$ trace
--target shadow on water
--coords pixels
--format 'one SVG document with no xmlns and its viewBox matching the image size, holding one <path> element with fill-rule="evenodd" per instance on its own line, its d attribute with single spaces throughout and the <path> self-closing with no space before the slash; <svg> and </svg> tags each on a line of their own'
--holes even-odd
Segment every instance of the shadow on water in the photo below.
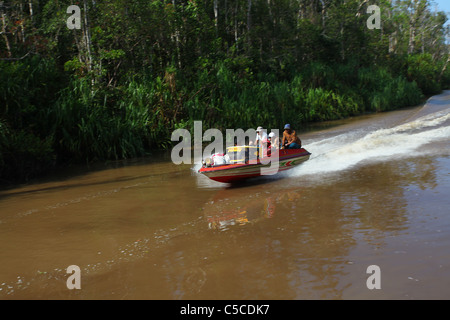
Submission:
<svg viewBox="0 0 450 320">
<path fill-rule="evenodd" d="M 40 179 L 36 179 L 26 184 L 6 186 L 0 187 L 0 200 L 5 198 L 23 194 L 30 194 L 42 192 L 48 192 L 93 186 L 112 185 L 123 182 L 130 182 L 141 179 L 147 179 L 157 176 L 165 176 L 178 173 L 181 169 L 175 165 L 168 170 L 166 169 L 160 172 L 153 172 L 150 174 L 142 174 L 138 167 L 170 163 L 167 152 L 160 152 L 151 157 L 112 161 L 105 163 L 98 163 L 86 165 L 75 165 L 68 167 L 61 167 L 55 170 L 52 174 Z M 128 174 L 122 175 L 120 169 L 129 170 L 136 169 L 136 174 Z M 94 179 L 86 178 L 89 176 L 97 176 L 102 178 Z"/>
<path fill-rule="evenodd" d="M 165 163 L 170 161 L 170 151 L 164 150 L 157 150 L 152 152 L 151 156 L 130 159 L 116 160 L 111 160 L 103 162 L 98 162 L 83 164 L 69 164 L 56 167 L 52 172 L 37 178 L 35 178 L 25 183 L 7 183 L 5 182 L 0 184 L 0 198 L 4 195 L 3 193 L 8 192 L 11 190 L 38 185 L 52 183 L 56 183 L 68 181 L 94 173 L 100 173 L 104 171 L 130 167 L 144 166 L 151 164 Z"/>
</svg>

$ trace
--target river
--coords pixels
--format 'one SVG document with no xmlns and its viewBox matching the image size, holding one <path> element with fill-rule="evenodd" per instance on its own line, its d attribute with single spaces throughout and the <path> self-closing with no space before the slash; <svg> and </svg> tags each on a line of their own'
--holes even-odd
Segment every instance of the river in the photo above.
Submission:
<svg viewBox="0 0 450 320">
<path fill-rule="evenodd" d="M 289 171 L 234 186 L 214 182 L 197 173 L 198 165 L 174 165 L 167 154 L 54 174 L 51 178 L 0 192 L 0 299 L 362 299 L 449 299 L 450 292 L 450 90 L 430 99 L 422 106 L 339 121 L 301 134 L 304 147 L 312 154 L 310 160 Z M 66 269 L 73 264 L 80 267 L 80 289 L 68 290 Z M 379 267 L 375 281 L 380 287 L 369 289 L 368 280 L 373 274 L 367 270 L 372 264 Z"/>
</svg>

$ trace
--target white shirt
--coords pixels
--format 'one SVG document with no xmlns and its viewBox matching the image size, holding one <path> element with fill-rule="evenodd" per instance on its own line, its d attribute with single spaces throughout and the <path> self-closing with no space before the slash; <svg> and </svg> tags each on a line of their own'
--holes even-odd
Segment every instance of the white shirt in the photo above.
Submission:
<svg viewBox="0 0 450 320">
<path fill-rule="evenodd" d="M 260 136 L 257 132 L 256 137 L 256 142 L 257 142 L 261 139 L 262 141 L 267 140 L 268 137 L 266 132 L 263 131 L 259 132 L 263 134 Z"/>
</svg>

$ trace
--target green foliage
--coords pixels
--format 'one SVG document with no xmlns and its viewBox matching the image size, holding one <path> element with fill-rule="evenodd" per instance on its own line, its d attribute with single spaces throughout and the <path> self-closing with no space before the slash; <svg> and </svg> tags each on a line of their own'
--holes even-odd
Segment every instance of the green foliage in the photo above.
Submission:
<svg viewBox="0 0 450 320">
<path fill-rule="evenodd" d="M 450 72 L 445 34 L 446 14 L 431 10 L 430 1 L 376 1 L 382 12 L 382 30 L 368 30 L 366 24 L 368 3 L 356 0 L 336 1 L 268 1 L 262 0 L 240 1 L 184 1 L 142 0 L 83 1 L 78 4 L 82 10 L 82 30 L 69 30 L 64 23 L 68 17 L 66 9 L 73 2 L 43 0 L 31 11 L 19 1 L 13 1 L 2 9 L 4 30 L 0 42 L 0 179 L 17 180 L 27 179 L 57 163 L 82 162 L 143 156 L 155 148 L 170 148 L 170 134 L 177 128 L 193 129 L 194 120 L 202 120 L 204 128 L 249 128 L 261 125 L 267 128 L 280 128 L 288 122 L 297 127 L 306 122 L 332 120 L 369 112 L 381 112 L 419 103 L 423 97 L 450 87 Z"/>
<path fill-rule="evenodd" d="M 438 70 L 437 65 L 433 61 L 431 54 L 420 54 L 408 56 L 407 61 L 407 75 L 409 80 L 416 82 L 419 87 L 425 95 L 430 95 L 439 93 L 441 91 L 441 87 L 438 78 L 440 70 Z"/>
<path fill-rule="evenodd" d="M 90 84 L 84 79 L 74 79 L 69 87 L 62 92 L 60 97 L 51 110 L 51 118 L 55 134 L 56 148 L 63 161 L 70 159 L 74 161 L 88 161 L 129 158 L 145 155 L 153 147 L 164 147 L 167 142 L 168 129 L 167 129 L 163 110 L 157 107 L 153 108 L 151 102 L 158 93 L 148 86 L 132 81 L 127 87 L 111 92 L 109 97 L 108 92 L 92 90 Z"/>
<path fill-rule="evenodd" d="M 42 59 L 37 55 L 25 62 L 4 62 L 0 61 L 0 93 L 0 114 L 12 128 L 24 128 L 31 124 L 35 127 L 39 127 L 41 118 L 41 110 L 54 101 L 57 92 L 64 84 L 61 77 L 57 75 L 55 64 L 53 60 L 46 59 Z M 36 128 L 40 132 L 45 128 Z"/>
<path fill-rule="evenodd" d="M 309 121 L 313 121 L 334 120 L 350 116 L 358 113 L 358 105 L 352 98 L 341 95 L 332 91 L 321 89 L 323 88 L 317 88 L 315 89 L 309 89 L 305 94 L 305 104 L 308 111 L 307 118 Z"/>
<path fill-rule="evenodd" d="M 52 104 L 56 98 L 56 93 L 64 84 L 62 77 L 57 75 L 54 60 L 42 59 L 38 56 L 34 57 L 25 61 L 4 62 L 0 61 L 0 119 L 0 180 L 20 180 L 32 178 L 37 174 L 44 172 L 54 165 L 55 155 L 53 148 L 53 136 L 47 125 L 48 117 L 48 106 Z"/>
<path fill-rule="evenodd" d="M 360 69 L 358 73 L 359 89 L 360 95 L 363 99 L 366 111 L 373 111 L 377 112 L 386 111 L 408 106 L 416 105 L 420 103 L 423 98 L 423 95 L 415 82 L 409 82 L 404 76 L 393 77 L 391 73 L 385 68 L 378 68 L 371 67 Z"/>
</svg>

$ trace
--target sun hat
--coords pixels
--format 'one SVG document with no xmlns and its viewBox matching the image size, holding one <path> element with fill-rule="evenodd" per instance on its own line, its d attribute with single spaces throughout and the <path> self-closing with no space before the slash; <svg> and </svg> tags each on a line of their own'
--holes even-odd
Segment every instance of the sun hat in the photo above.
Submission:
<svg viewBox="0 0 450 320">
<path fill-rule="evenodd" d="M 258 126 L 256 130 L 256 132 L 262 131 L 264 129 L 260 126 Z"/>
</svg>

